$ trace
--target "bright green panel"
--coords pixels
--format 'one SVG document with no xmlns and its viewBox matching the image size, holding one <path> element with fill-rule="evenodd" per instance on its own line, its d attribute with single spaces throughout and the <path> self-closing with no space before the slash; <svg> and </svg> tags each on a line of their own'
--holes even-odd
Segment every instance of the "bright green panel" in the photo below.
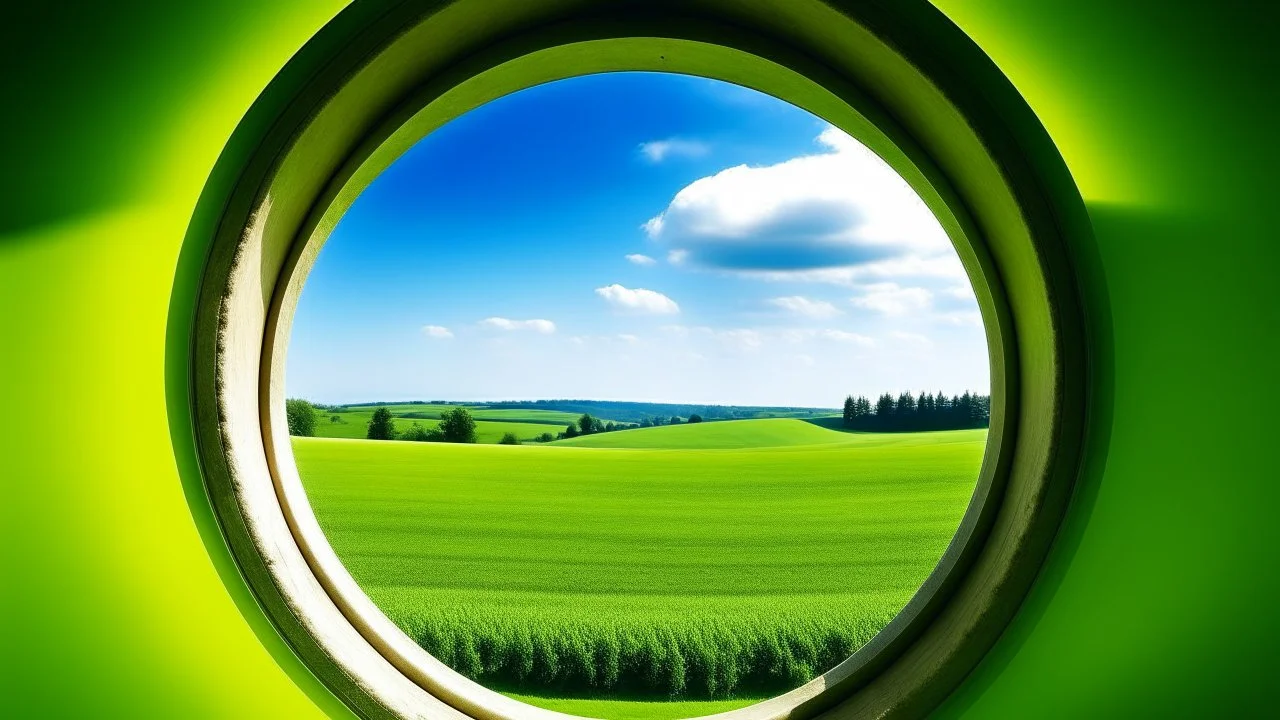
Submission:
<svg viewBox="0 0 1280 720">
<path fill-rule="evenodd" d="M 248 107 L 292 53 L 332 16 L 341 3 L 124 3 L 9 7 L 0 31 L 7 70 L 0 78 L 6 111 L 0 121 L 5 187 L 0 202 L 0 396 L 9 410 L 0 415 L 0 568 L 0 714 L 6 717 L 155 718 L 340 717 L 346 713 L 294 661 L 268 628 L 247 624 L 238 602 L 252 610 L 252 598 L 230 596 L 195 525 L 175 464 L 166 411 L 165 332 L 176 259 L 194 204 L 222 147 Z M 47 415 L 69 407 L 90 408 L 94 420 L 60 427 Z"/>
<path fill-rule="evenodd" d="M 1038 111 L 1079 181 L 1092 218 L 1102 265 L 1087 293 L 1094 304 L 1092 338 L 1103 353 L 1092 456 L 1054 554 L 1021 614 L 991 655 L 939 715 L 943 717 L 1243 717 L 1275 714 L 1271 673 L 1280 661 L 1280 627 L 1272 602 L 1280 592 L 1272 549 L 1280 544 L 1274 509 L 1280 505 L 1280 486 L 1272 453 L 1280 308 L 1274 275 L 1280 257 L 1272 213 L 1280 103 L 1274 87 L 1280 56 L 1275 51 L 1276 14 L 1263 6 L 1186 3 L 1141 7 L 1116 2 L 940 2 L 941 7 L 991 55 Z"/>
</svg>

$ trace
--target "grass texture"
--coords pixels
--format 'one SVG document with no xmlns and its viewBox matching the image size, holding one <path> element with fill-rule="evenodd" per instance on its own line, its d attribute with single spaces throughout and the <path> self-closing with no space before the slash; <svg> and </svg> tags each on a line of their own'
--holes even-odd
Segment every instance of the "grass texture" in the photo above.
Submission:
<svg viewBox="0 0 1280 720">
<path fill-rule="evenodd" d="M 313 508 L 336 553 L 376 604 L 425 649 L 467 676 L 504 691 L 549 696 L 682 699 L 757 697 L 795 687 L 834 665 L 872 637 L 900 610 L 932 569 L 953 535 L 974 487 L 987 433 L 983 430 L 889 435 L 836 433 L 798 420 L 749 420 L 626 431 L 585 440 L 646 443 L 641 447 L 495 446 L 294 439 L 295 454 Z"/>
</svg>

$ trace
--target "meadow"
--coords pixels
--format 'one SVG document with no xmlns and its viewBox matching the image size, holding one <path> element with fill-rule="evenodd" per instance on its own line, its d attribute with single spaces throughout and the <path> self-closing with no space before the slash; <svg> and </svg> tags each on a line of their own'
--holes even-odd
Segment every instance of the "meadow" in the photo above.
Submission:
<svg viewBox="0 0 1280 720">
<path fill-rule="evenodd" d="M 986 430 L 885 434 L 841 433 L 796 419 L 730 421 L 636 429 L 535 445 L 511 446 L 294 438 L 295 457 L 317 518 L 340 558 L 377 605 L 424 648 L 465 675 L 532 703 L 573 713 L 613 717 L 679 717 L 725 710 L 797 686 L 839 662 L 886 625 L 922 583 L 950 541 L 973 490 L 986 438 Z"/>
<path fill-rule="evenodd" d="M 508 410 L 470 407 L 469 411 L 476 420 L 477 442 L 483 444 L 497 444 L 505 433 L 514 433 L 521 442 L 530 442 L 540 435 L 549 432 L 554 435 L 561 431 L 571 422 L 576 422 L 578 416 L 565 412 L 541 410 Z M 354 406 L 339 412 L 324 410 L 316 412 L 315 437 L 330 438 L 364 439 L 375 406 Z M 386 406 L 392 413 L 396 431 L 408 430 L 415 423 L 427 429 L 435 428 L 441 415 L 453 407 L 448 405 L 403 404 Z"/>
</svg>

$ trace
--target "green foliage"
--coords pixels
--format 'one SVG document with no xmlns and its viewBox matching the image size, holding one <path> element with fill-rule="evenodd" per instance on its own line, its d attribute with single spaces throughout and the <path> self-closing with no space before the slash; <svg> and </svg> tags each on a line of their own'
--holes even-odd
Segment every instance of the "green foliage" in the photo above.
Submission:
<svg viewBox="0 0 1280 720">
<path fill-rule="evenodd" d="M 314 406 L 306 400 L 294 398 L 286 400 L 286 415 L 289 434 L 293 436 L 310 437 L 315 435 L 316 415 Z"/>
<path fill-rule="evenodd" d="M 542 443 L 546 443 L 554 441 L 556 438 L 552 433 L 548 432 L 544 432 L 539 435 L 535 438 L 536 441 Z"/>
<path fill-rule="evenodd" d="M 688 423 L 693 424 L 704 422 L 702 416 L 697 414 L 693 414 L 688 418 Z"/>
<path fill-rule="evenodd" d="M 386 408 L 378 408 L 373 413 L 367 428 L 366 438 L 374 440 L 390 440 L 395 438 L 396 434 L 391 412 Z"/>
<path fill-rule="evenodd" d="M 519 445 L 520 442 L 517 436 L 513 433 L 508 432 L 500 439 L 499 444 L 504 445 Z"/>
<path fill-rule="evenodd" d="M 565 444 L 588 443 L 588 448 L 531 445 L 502 449 L 481 445 L 293 441 L 301 475 L 321 527 L 352 575 L 382 610 L 422 646 L 467 676 L 512 690 L 576 695 L 711 698 L 777 692 L 804 682 L 863 644 L 898 612 L 936 564 L 959 523 L 976 481 L 987 432 L 980 430 L 911 434 L 836 433 L 796 419 L 697 423 L 585 436 Z M 636 449 L 590 448 L 590 444 L 648 437 L 648 446 Z M 766 444 L 733 447 L 734 437 Z M 387 507 L 414 507 L 415 512 L 388 514 Z M 439 533 L 440 527 L 466 528 L 464 533 Z"/>
<path fill-rule="evenodd" d="M 584 435 L 588 435 L 596 432 L 597 422 L 590 414 L 583 414 L 578 421 L 578 425 L 580 430 L 580 434 Z"/>
<path fill-rule="evenodd" d="M 445 442 L 444 433 L 438 428 L 426 428 L 415 421 L 410 428 L 400 433 L 399 440 L 419 442 Z"/>
<path fill-rule="evenodd" d="M 445 441 L 453 443 L 477 443 L 476 421 L 465 407 L 455 407 L 442 415 L 439 425 L 439 429 Z"/>
<path fill-rule="evenodd" d="M 565 438 L 576 438 L 579 434 L 578 426 L 575 424 L 568 424 L 565 429 L 561 435 Z"/>
</svg>

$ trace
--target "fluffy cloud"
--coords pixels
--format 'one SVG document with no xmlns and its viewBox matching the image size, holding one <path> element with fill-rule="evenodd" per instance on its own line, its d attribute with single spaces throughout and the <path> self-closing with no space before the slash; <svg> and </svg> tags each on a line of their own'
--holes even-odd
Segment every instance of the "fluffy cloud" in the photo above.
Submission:
<svg viewBox="0 0 1280 720">
<path fill-rule="evenodd" d="M 666 139 L 647 142 L 640 144 L 639 149 L 642 155 L 650 162 L 659 163 L 670 157 L 699 157 L 704 156 L 709 152 L 709 148 L 705 143 L 677 138 L 670 138 Z"/>
<path fill-rule="evenodd" d="M 818 300 L 814 300 L 801 296 L 776 297 L 767 301 L 769 304 L 794 314 L 811 318 L 829 318 L 841 314 L 841 311 L 829 302 Z"/>
<path fill-rule="evenodd" d="M 857 307 L 875 311 L 891 316 L 900 316 L 927 310 L 931 307 L 933 295 L 928 289 L 917 287 L 901 287 L 895 283 L 878 283 L 865 286 L 863 295 L 851 299 L 851 303 Z"/>
<path fill-rule="evenodd" d="M 853 267 L 908 258 L 918 261 L 954 253 L 944 231 L 923 202 L 896 172 L 861 144 L 836 128 L 828 128 L 817 139 L 827 152 L 795 158 L 778 164 L 760 167 L 736 166 L 696 181 L 678 192 L 665 210 L 642 226 L 648 235 L 686 251 L 685 259 L 701 266 L 747 272 L 791 272 Z"/>
<path fill-rule="evenodd" d="M 626 260 L 633 264 L 643 266 L 653 266 L 657 261 L 653 258 L 643 254 L 629 254 L 625 256 Z"/>
<path fill-rule="evenodd" d="M 436 325 L 427 325 L 422 328 L 423 333 L 428 337 L 435 339 L 451 339 L 455 336 L 448 328 Z"/>
<path fill-rule="evenodd" d="M 551 334 L 555 332 L 556 328 L 555 324 L 549 320 L 541 319 L 515 320 L 499 317 L 490 317 L 480 322 L 487 327 L 508 331 L 529 330 L 542 334 Z"/>
<path fill-rule="evenodd" d="M 613 284 L 608 286 L 597 288 L 595 292 L 613 306 L 630 311 L 647 314 L 675 314 L 680 312 L 678 304 L 670 298 L 663 294 L 655 291 L 642 288 L 630 289 L 618 284 Z"/>
</svg>

